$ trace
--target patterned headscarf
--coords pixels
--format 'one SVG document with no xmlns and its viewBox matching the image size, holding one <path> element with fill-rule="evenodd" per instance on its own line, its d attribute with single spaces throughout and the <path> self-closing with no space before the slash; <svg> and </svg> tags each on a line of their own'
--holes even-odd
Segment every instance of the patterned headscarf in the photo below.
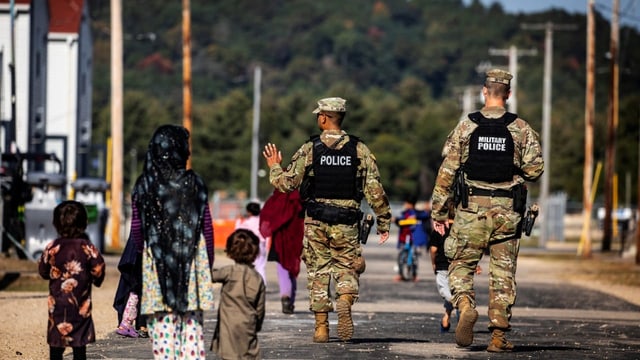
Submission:
<svg viewBox="0 0 640 360">
<path fill-rule="evenodd" d="M 208 197 L 206 186 L 200 177 L 194 172 L 185 168 L 190 154 L 188 144 L 189 133 L 184 127 L 172 125 L 163 125 L 156 130 L 149 144 L 142 174 L 137 180 L 133 190 L 133 198 L 140 213 L 143 234 L 146 244 L 150 248 L 156 267 L 157 274 L 165 304 L 174 310 L 183 313 L 187 311 L 188 303 L 188 289 L 190 268 L 195 256 L 202 229 L 203 216 Z"/>
</svg>

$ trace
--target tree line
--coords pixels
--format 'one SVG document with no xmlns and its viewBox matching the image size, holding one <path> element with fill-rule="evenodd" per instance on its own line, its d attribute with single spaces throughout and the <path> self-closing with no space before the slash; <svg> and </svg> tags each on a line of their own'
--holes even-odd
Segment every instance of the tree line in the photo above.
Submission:
<svg viewBox="0 0 640 360">
<path fill-rule="evenodd" d="M 523 31 L 522 23 L 576 24 L 576 30 L 554 33 L 551 159 L 549 164 L 551 192 L 566 191 L 570 201 L 581 201 L 584 152 L 584 100 L 585 96 L 586 16 L 557 10 L 528 14 L 506 14 L 499 4 L 486 7 L 476 0 L 466 6 L 461 0 L 293 1 L 223 0 L 219 1 L 191 0 L 192 13 L 193 168 L 205 178 L 210 190 L 248 191 L 250 185 L 253 73 L 256 66 L 262 67 L 260 143 L 273 142 L 282 148 L 285 164 L 303 141 L 318 131 L 312 111 L 318 98 L 338 95 L 348 100 L 344 129 L 363 139 L 376 155 L 384 186 L 393 201 L 412 193 L 428 200 L 440 164 L 443 141 L 462 115 L 461 88 L 476 85 L 478 97 L 483 79 L 483 63 L 507 69 L 507 58 L 488 55 L 489 48 L 507 48 L 538 49 L 538 55 L 518 58 L 518 113 L 541 134 L 544 31 Z M 131 184 L 139 172 L 151 133 L 159 124 L 182 122 L 182 35 L 180 2 L 123 1 L 124 53 L 124 160 L 138 171 L 125 171 L 125 185 Z M 623 26 L 620 38 L 620 113 L 617 144 L 616 168 L 619 174 L 637 174 L 640 94 L 640 53 L 638 31 Z M 105 144 L 110 132 L 109 2 L 94 1 L 90 4 L 94 43 L 94 89 L 93 144 Z M 610 25 L 601 13 L 596 15 L 596 117 L 594 147 L 596 161 L 604 161 L 609 84 L 608 59 Z M 259 196 L 264 199 L 272 192 L 267 179 L 259 180 Z M 260 168 L 267 168 L 261 158 Z"/>
</svg>

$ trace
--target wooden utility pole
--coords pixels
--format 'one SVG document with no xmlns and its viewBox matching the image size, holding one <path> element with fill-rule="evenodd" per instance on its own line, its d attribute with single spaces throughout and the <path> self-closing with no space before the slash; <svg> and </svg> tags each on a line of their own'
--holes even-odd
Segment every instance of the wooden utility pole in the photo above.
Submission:
<svg viewBox="0 0 640 360">
<path fill-rule="evenodd" d="M 510 112 L 517 113 L 517 92 L 518 88 L 517 84 L 518 78 L 518 58 L 521 56 L 533 56 L 537 55 L 537 49 L 523 50 L 525 49 L 519 49 L 513 45 L 506 49 L 501 49 L 489 48 L 489 54 L 493 56 L 507 56 L 509 63 L 509 67 L 508 71 L 514 76 L 510 82 L 511 95 L 507 104 L 507 106 Z"/>
<path fill-rule="evenodd" d="M 611 24 L 610 55 L 610 66 L 611 72 L 609 98 L 608 131 L 606 149 L 605 184 L 605 208 L 604 231 L 602 243 L 602 252 L 610 251 L 613 236 L 612 221 L 613 203 L 613 180 L 615 172 L 615 151 L 618 121 L 618 87 L 619 81 L 618 70 L 618 59 L 619 25 L 618 19 L 619 9 L 619 0 L 613 0 L 613 6 Z"/>
<path fill-rule="evenodd" d="M 637 216 L 636 222 L 636 252 L 635 263 L 640 266 L 640 216 Z M 637 198 L 637 214 L 640 215 L 640 133 L 638 141 L 639 139 L 638 145 L 639 143 L 638 163 Z M 640 123 L 640 116 L 639 118 L 639 125 Z M 640 111 L 640 105 L 639 108 Z"/>
<path fill-rule="evenodd" d="M 595 89 L 595 31 L 594 0 L 589 0 L 587 12 L 587 46 L 586 69 L 585 119 L 585 156 L 583 172 L 583 228 L 581 242 L 582 256 L 586 258 L 591 257 L 592 253 L 590 224 L 592 212 L 592 197 L 591 190 L 592 186 L 593 158 L 593 133 L 595 113 L 594 107 Z"/>
<path fill-rule="evenodd" d="M 182 19 L 183 41 L 183 126 L 192 134 L 192 96 L 191 90 L 192 86 L 191 69 L 191 34 L 190 11 L 190 0 L 182 0 Z M 193 136 L 189 136 L 189 150 L 191 154 L 192 140 Z M 191 157 L 189 157 L 187 164 L 187 168 L 191 168 Z"/>
<path fill-rule="evenodd" d="M 112 149 L 111 190 L 111 247 L 115 249 L 120 248 L 121 222 L 123 203 L 123 93 L 123 80 L 122 19 L 121 0 L 111 0 L 111 127 Z"/>
</svg>

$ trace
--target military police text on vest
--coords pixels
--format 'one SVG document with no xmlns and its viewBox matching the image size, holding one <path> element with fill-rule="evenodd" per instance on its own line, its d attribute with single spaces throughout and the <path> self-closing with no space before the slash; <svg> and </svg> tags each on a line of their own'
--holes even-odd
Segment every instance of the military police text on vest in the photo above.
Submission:
<svg viewBox="0 0 640 360">
<path fill-rule="evenodd" d="M 500 137 L 488 137 L 480 136 L 478 140 L 478 150 L 495 151 L 506 151 L 506 138 Z"/>
</svg>

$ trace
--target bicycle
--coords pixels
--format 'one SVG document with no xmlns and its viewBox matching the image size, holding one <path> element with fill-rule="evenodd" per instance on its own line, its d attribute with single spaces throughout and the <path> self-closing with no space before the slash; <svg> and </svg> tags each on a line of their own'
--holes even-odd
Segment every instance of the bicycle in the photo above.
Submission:
<svg viewBox="0 0 640 360">
<path fill-rule="evenodd" d="M 407 236 L 403 247 L 401 251 L 399 252 L 397 261 L 398 263 L 398 272 L 400 276 L 403 281 L 410 281 L 408 280 L 416 281 L 417 277 L 418 267 L 418 253 L 415 245 L 411 236 Z"/>
</svg>

